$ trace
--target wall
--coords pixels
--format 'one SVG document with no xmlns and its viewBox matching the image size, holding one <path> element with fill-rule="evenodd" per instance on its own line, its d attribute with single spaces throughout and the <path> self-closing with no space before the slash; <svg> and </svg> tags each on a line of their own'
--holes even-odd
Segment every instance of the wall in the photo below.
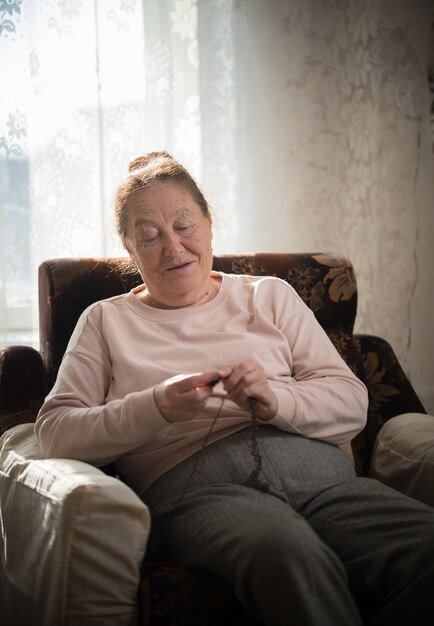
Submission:
<svg viewBox="0 0 434 626">
<path fill-rule="evenodd" d="M 430 97 L 427 78 L 427 67 L 432 9 L 428 0 L 386 2 L 349 0 L 324 2 L 248 1 L 236 1 L 233 13 L 215 15 L 215 32 L 207 32 L 209 50 L 218 50 L 222 60 L 218 70 L 201 75 L 203 118 L 206 129 L 206 111 L 213 115 L 215 132 L 204 136 L 204 179 L 216 203 L 217 223 L 216 249 L 220 250 L 257 251 L 340 251 L 352 259 L 356 269 L 360 297 L 356 331 L 380 335 L 390 342 L 429 412 L 434 412 L 434 331 L 432 322 L 434 283 L 433 253 L 434 222 L 433 153 L 429 121 Z"/>
</svg>

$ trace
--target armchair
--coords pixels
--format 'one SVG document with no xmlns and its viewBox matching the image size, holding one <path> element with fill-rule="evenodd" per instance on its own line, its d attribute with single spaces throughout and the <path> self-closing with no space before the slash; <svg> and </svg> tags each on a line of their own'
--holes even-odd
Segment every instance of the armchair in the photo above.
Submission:
<svg viewBox="0 0 434 626">
<path fill-rule="evenodd" d="M 42 459 L 32 425 L 45 396 L 53 384 L 70 336 L 81 312 L 94 302 L 129 290 L 141 281 L 139 273 L 122 274 L 112 259 L 57 259 L 43 262 L 39 270 L 40 321 L 40 351 L 22 346 L 4 347 L 0 352 L 0 495 L 1 506 L 0 583 L 1 602 L 6 608 L 6 625 L 51 626 L 82 624 L 87 625 L 216 625 L 226 622 L 245 626 L 256 623 L 244 613 L 227 584 L 210 573 L 146 557 L 146 543 L 151 522 L 147 508 L 122 481 L 113 465 L 98 470 L 82 462 L 59 459 Z M 351 443 L 357 474 L 367 476 L 377 433 L 390 418 L 403 413 L 426 413 L 389 344 L 381 338 L 353 333 L 357 304 L 357 287 L 351 261 L 336 254 L 301 254 L 263 253 L 215 256 L 214 269 L 226 272 L 277 276 L 289 282 L 312 310 L 343 358 L 369 389 L 368 425 Z"/>
</svg>

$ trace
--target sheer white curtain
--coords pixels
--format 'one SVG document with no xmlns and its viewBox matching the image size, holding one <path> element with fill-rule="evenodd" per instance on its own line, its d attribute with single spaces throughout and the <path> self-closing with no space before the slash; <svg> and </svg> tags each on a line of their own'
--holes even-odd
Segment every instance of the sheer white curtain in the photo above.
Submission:
<svg viewBox="0 0 434 626">
<path fill-rule="evenodd" d="M 37 328 L 36 293 L 37 267 L 43 259 L 61 256 L 101 256 L 121 253 L 112 225 L 113 190 L 131 158 L 144 151 L 163 148 L 171 150 L 200 176 L 200 134 L 198 80 L 197 7 L 194 3 L 128 0 L 14 0 L 7 2 L 0 1 L 0 146 L 1 274 L 2 326 L 9 342 L 27 339 L 23 331 Z"/>
<path fill-rule="evenodd" d="M 434 412 L 434 332 L 432 328 L 434 269 L 431 250 L 434 239 L 434 204 L 432 142 L 429 124 L 430 97 L 426 75 L 432 12 L 430 0 L 264 0 L 0 0 L 0 291 L 2 343 L 32 339 L 22 329 L 37 329 L 36 274 L 40 260 L 60 256 L 109 255 L 121 252 L 112 228 L 113 190 L 131 158 L 144 151 L 166 148 L 184 163 L 201 182 L 214 207 L 215 251 L 340 251 L 354 260 L 360 292 L 358 330 L 383 336 L 390 341 L 427 408 Z"/>
</svg>

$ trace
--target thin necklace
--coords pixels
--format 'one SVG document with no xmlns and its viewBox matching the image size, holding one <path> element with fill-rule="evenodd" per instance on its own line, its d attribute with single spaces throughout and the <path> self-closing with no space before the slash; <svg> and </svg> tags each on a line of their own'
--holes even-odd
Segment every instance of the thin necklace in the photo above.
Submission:
<svg viewBox="0 0 434 626">
<path fill-rule="evenodd" d="M 142 299 L 144 303 L 155 308 L 168 309 L 186 308 L 195 304 L 177 307 L 173 307 L 168 305 L 165 305 L 154 299 L 147 288 L 145 288 L 145 293 Z M 219 290 L 219 283 L 213 277 L 209 277 L 211 282 L 209 288 L 204 295 L 205 300 L 199 304 L 203 304 L 214 298 L 217 294 Z M 148 301 L 144 300 L 148 298 Z"/>
</svg>

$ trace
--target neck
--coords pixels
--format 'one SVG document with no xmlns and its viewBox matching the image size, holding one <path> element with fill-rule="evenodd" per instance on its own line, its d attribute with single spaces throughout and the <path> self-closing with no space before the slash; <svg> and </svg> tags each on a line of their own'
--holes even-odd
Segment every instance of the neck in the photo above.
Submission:
<svg viewBox="0 0 434 626">
<path fill-rule="evenodd" d="M 174 300 L 163 302 L 154 296 L 145 286 L 144 290 L 139 293 L 138 297 L 145 304 L 154 308 L 165 309 L 176 309 L 203 304 L 213 299 L 217 294 L 220 288 L 221 281 L 220 277 L 210 277 L 208 284 L 204 288 L 203 292 L 197 296 L 190 293 L 184 295 L 174 296 Z"/>
</svg>

